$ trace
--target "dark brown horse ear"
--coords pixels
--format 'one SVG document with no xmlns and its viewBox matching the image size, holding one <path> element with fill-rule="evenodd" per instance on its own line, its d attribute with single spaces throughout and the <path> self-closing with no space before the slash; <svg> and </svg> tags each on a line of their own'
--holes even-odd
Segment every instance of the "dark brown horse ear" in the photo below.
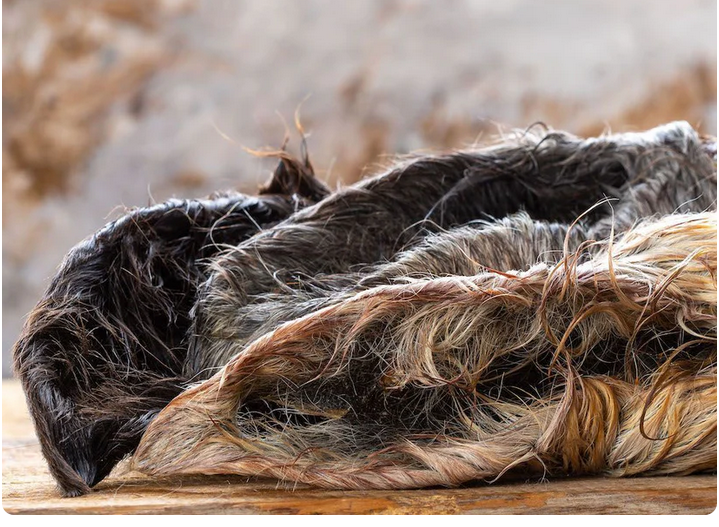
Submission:
<svg viewBox="0 0 719 527">
<path fill-rule="evenodd" d="M 313 169 L 303 143 L 303 160 L 301 161 L 284 152 L 278 152 L 279 163 L 269 181 L 258 190 L 261 195 L 273 194 L 290 195 L 295 195 L 313 202 L 318 202 L 330 194 L 329 188 L 315 176 Z"/>
<path fill-rule="evenodd" d="M 281 221 L 312 201 L 278 193 L 258 198 L 227 191 L 207 200 L 174 200 L 129 212 L 71 249 L 44 295 L 27 320 L 13 351 L 16 373 L 22 383 L 44 457 L 64 496 L 82 495 L 111 472 L 116 463 L 133 451 L 153 417 L 192 380 L 182 373 L 187 353 L 187 335 L 198 288 L 207 276 L 206 262 L 227 246 L 238 244 L 262 229 Z"/>
</svg>

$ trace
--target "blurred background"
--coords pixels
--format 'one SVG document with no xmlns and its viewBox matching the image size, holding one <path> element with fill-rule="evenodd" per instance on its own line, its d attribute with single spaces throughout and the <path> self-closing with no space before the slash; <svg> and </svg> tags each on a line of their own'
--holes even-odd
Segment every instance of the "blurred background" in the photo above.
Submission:
<svg viewBox="0 0 719 527">
<path fill-rule="evenodd" d="M 214 190 L 235 187 L 250 193 L 269 176 L 275 162 L 254 158 L 241 148 L 279 147 L 299 105 L 311 155 L 319 176 L 334 185 L 357 181 L 393 155 L 423 149 L 438 150 L 470 146 L 502 129 L 523 128 L 537 121 L 581 135 L 643 129 L 676 119 L 686 120 L 706 134 L 717 134 L 717 3 L 713 0 L 574 0 L 543 2 L 532 0 L 376 0 L 359 2 L 250 0 L 3 0 L 3 194 L 3 375 L 9 375 L 10 351 L 25 316 L 39 298 L 68 249 L 128 208 L 172 197 L 200 197 Z M 288 149 L 297 153 L 299 140 L 294 132 Z"/>
</svg>

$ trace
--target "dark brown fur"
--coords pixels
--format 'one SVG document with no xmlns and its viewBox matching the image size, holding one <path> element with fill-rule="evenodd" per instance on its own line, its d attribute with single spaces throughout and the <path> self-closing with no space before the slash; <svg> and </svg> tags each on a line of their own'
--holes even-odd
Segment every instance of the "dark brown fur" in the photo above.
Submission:
<svg viewBox="0 0 719 527">
<path fill-rule="evenodd" d="M 328 195 L 328 189 L 314 177 L 308 159 L 302 164 L 281 153 L 283 158 L 260 198 L 227 191 L 202 200 L 174 200 L 134 211 L 111 223 L 70 251 L 41 301 L 30 314 L 14 350 L 16 372 L 21 379 L 45 458 L 64 495 L 82 494 L 107 475 L 119 459 L 132 452 L 152 417 L 182 390 L 187 380 L 181 373 L 187 350 L 186 335 L 198 285 L 206 276 L 206 262 L 223 248 L 234 245 Z"/>
<path fill-rule="evenodd" d="M 605 239 L 613 227 L 619 232 L 651 214 L 706 210 L 716 202 L 716 172 L 709 149 L 686 123 L 674 123 L 640 134 L 625 134 L 585 140 L 561 133 L 549 133 L 541 137 L 525 137 L 491 148 L 437 157 L 423 157 L 398 166 L 384 174 L 345 189 L 219 256 L 212 264 L 213 274 L 200 290 L 187 363 L 188 374 L 206 378 L 228 361 L 243 344 L 279 323 L 304 314 L 317 307 L 317 302 L 301 305 L 292 295 L 302 296 L 304 290 L 325 286 L 334 292 L 365 278 L 369 286 L 371 265 L 387 262 L 402 250 L 418 243 L 429 233 L 455 227 L 473 220 L 499 218 L 523 210 L 533 219 L 570 223 L 583 213 L 582 224 L 592 228 L 586 235 Z M 486 266 L 501 265 L 500 255 L 516 253 L 511 243 L 486 250 L 498 252 L 494 257 L 484 256 Z M 268 296 L 274 294 L 285 306 L 274 312 Z"/>
</svg>

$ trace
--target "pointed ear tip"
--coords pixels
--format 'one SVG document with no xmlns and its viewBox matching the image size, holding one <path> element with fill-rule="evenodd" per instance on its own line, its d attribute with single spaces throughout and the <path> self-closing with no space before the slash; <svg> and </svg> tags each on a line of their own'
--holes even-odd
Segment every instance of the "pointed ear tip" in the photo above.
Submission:
<svg viewBox="0 0 719 527">
<path fill-rule="evenodd" d="M 288 171 L 288 167 L 287 166 L 286 161 L 284 158 L 280 158 L 277 165 L 274 170 L 272 174 L 272 177 L 276 177 L 280 175 L 280 174 Z"/>
<path fill-rule="evenodd" d="M 91 487 L 100 481 L 93 481 L 89 478 L 89 474 L 84 474 L 78 471 L 63 457 L 53 455 L 51 460 L 46 456 L 51 473 L 57 484 L 59 490 L 64 497 L 77 497 L 91 492 Z"/>
<path fill-rule="evenodd" d="M 68 498 L 77 497 L 91 493 L 92 491 L 91 487 L 87 483 L 78 483 L 70 485 L 64 484 L 58 484 L 59 489 L 63 496 Z"/>
</svg>

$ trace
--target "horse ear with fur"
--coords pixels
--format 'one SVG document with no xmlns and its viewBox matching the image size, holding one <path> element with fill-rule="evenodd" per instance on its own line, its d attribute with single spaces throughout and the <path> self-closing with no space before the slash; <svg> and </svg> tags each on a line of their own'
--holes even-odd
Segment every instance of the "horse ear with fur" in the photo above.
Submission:
<svg viewBox="0 0 719 527">
<path fill-rule="evenodd" d="M 51 472 L 65 495 L 81 495 L 106 476 L 118 461 L 133 451 L 149 422 L 191 379 L 182 374 L 187 352 L 187 335 L 198 286 L 206 277 L 208 261 L 223 250 L 289 217 L 292 213 L 329 195 L 327 187 L 315 177 L 307 160 L 301 162 L 284 153 L 278 167 L 258 198 L 230 191 L 215 194 L 203 200 L 175 200 L 132 211 L 103 228 L 70 251 L 40 302 L 30 314 L 14 350 L 15 369 L 23 385 L 40 443 Z"/>
<path fill-rule="evenodd" d="M 198 473 L 264 474 L 330 488 L 410 488 L 497 477 L 509 471 L 612 475 L 685 473 L 716 468 L 716 215 L 716 139 L 699 137 L 687 123 L 673 123 L 646 132 L 581 139 L 562 132 L 526 133 L 480 149 L 405 159 L 379 175 L 332 193 L 315 176 L 304 145 L 300 161 L 281 151 L 264 154 L 280 158 L 273 177 L 254 198 L 230 192 L 202 200 L 176 200 L 129 213 L 71 250 L 15 345 L 15 361 L 49 468 L 66 495 L 80 495 L 106 476 L 119 460 L 134 453 L 133 465 L 151 475 Z"/>
<path fill-rule="evenodd" d="M 716 467 L 716 213 L 670 216 L 641 223 L 617 238 L 568 252 L 554 265 L 539 263 L 522 272 L 485 271 L 469 276 L 430 275 L 345 296 L 307 315 L 285 323 L 250 343 L 212 378 L 178 396 L 149 427 L 134 457 L 134 467 L 154 476 L 205 473 L 263 474 L 329 488 L 364 489 L 408 488 L 460 484 L 473 479 L 496 478 L 512 469 L 534 474 L 539 466 L 553 474 L 686 474 Z"/>
</svg>

